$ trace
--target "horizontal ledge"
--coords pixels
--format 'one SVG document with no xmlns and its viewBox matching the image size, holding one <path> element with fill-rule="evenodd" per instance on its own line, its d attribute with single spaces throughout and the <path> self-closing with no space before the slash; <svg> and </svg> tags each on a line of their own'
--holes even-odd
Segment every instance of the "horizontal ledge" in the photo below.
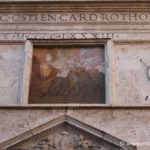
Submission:
<svg viewBox="0 0 150 150">
<path fill-rule="evenodd" d="M 1 109 L 9 108 L 12 109 L 10 108 L 15 109 L 26 109 L 35 108 L 39 109 L 40 107 L 40 109 L 51 108 L 55 109 L 56 108 L 92 108 L 90 109 L 94 108 L 92 109 L 96 108 L 100 108 L 113 109 L 113 108 L 118 109 L 131 109 L 129 108 L 136 109 L 141 108 L 145 109 L 148 108 L 149 110 L 150 106 L 150 105 L 117 105 L 101 104 L 29 104 L 25 105 L 1 105 L 0 108 Z"/>
<path fill-rule="evenodd" d="M 75 1 L 80 2 L 86 2 L 84 1 L 93 2 L 149 2 L 149 0 L 68 0 L 67 2 L 77 2 Z M 65 0 L 0 0 L 0 2 L 66 2 Z"/>
</svg>

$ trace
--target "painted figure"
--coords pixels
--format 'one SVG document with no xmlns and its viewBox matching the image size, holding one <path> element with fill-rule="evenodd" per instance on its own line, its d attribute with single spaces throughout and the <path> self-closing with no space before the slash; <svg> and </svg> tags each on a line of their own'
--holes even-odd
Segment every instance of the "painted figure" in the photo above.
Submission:
<svg viewBox="0 0 150 150">
<path fill-rule="evenodd" d="M 33 58 L 32 73 L 31 80 L 29 100 L 30 99 L 32 103 L 33 101 L 38 103 L 47 102 L 47 103 L 52 102 L 51 100 L 52 98 L 54 103 L 82 103 L 105 103 L 105 78 L 104 65 L 104 61 L 102 57 L 99 53 L 100 49 L 82 49 L 78 48 L 76 51 L 71 49 L 67 50 L 54 50 L 56 49 L 44 51 L 42 52 L 46 54 L 42 56 L 36 50 Z M 99 61 L 99 57 L 101 58 Z"/>
</svg>

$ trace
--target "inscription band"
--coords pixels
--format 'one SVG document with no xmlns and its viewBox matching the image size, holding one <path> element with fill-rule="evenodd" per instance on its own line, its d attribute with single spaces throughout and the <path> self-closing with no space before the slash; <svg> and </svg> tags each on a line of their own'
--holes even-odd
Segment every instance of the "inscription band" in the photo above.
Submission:
<svg viewBox="0 0 150 150">
<path fill-rule="evenodd" d="M 113 33 L 11 33 L 13 34 L 9 33 L 2 33 L 4 34 L 0 34 L 0 40 L 19 40 L 36 39 L 102 39 L 111 38 L 111 39 L 115 37 L 116 35 Z"/>
<path fill-rule="evenodd" d="M 105 13 L 106 12 L 94 13 L 95 12 L 91 13 L 87 12 L 83 13 L 78 13 L 74 12 L 76 13 L 0 13 L 0 23 L 57 23 L 61 22 L 59 23 L 78 22 L 100 22 L 98 23 L 103 22 L 150 22 L 150 13 L 148 12 L 143 12 L 139 13 L 135 12 L 135 13 L 116 12 L 110 13 L 111 12 Z"/>
</svg>

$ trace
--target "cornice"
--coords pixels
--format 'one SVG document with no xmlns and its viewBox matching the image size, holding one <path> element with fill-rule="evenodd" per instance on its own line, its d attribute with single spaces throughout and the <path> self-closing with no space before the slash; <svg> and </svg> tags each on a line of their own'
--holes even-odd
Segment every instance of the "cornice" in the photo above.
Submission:
<svg viewBox="0 0 150 150">
<path fill-rule="evenodd" d="M 101 104 L 39 104 L 41 105 L 37 104 L 32 104 L 28 105 L 6 105 L 0 106 L 0 110 L 10 109 L 15 110 L 20 110 L 29 109 L 27 110 L 32 109 L 30 110 L 35 109 L 44 109 L 42 110 L 49 109 L 108 109 L 106 110 L 117 109 L 127 110 L 129 109 L 134 110 L 132 109 L 137 110 L 148 110 L 150 109 L 150 105 L 145 105 L 147 104 L 143 105 L 117 105 Z"/>
<path fill-rule="evenodd" d="M 89 2 L 149 2 L 149 0 L 0 0 L 0 2 L 86 2 L 84 1 Z"/>
<path fill-rule="evenodd" d="M 128 11 L 132 12 L 137 11 L 149 12 L 150 5 L 150 1 L 148 0 L 133 0 L 129 1 L 119 0 L 101 0 L 95 1 L 97 0 L 85 1 L 75 1 L 67 0 L 69 1 L 56 0 L 52 1 L 48 0 L 19 0 L 9 0 L 3 1 L 5 0 L 0 0 L 0 11 L 3 12 L 28 12 L 32 11 L 37 12 L 55 12 L 59 11 L 64 12 L 73 12 L 73 11 L 77 12 L 94 11 L 92 12 L 99 11 L 108 11 L 112 12 L 116 11 L 120 11 L 125 12 L 123 11 Z"/>
</svg>

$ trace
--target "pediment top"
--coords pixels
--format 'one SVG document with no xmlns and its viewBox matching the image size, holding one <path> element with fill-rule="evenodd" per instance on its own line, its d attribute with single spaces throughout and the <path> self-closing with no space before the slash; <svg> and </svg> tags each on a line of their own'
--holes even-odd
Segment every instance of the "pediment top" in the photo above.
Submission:
<svg viewBox="0 0 150 150">
<path fill-rule="evenodd" d="M 29 150 L 31 149 L 35 149 L 40 150 L 38 149 L 61 150 L 107 150 L 105 149 L 114 150 L 136 150 L 136 147 L 133 146 L 124 141 L 117 138 L 107 133 L 82 122 L 67 115 L 63 115 L 44 124 L 30 130 L 7 141 L 1 144 L 0 143 L 0 148 L 3 149 L 25 149 Z"/>
</svg>

